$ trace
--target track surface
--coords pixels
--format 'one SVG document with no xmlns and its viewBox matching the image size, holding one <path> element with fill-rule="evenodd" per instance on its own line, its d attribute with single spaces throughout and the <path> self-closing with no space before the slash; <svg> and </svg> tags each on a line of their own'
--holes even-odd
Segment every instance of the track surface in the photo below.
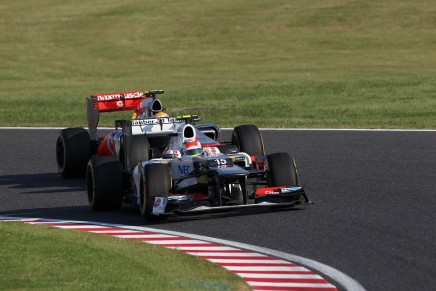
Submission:
<svg viewBox="0 0 436 291">
<path fill-rule="evenodd" d="M 436 286 L 436 189 L 436 132 L 318 131 L 262 131 L 268 152 L 287 151 L 295 157 L 300 173 L 300 179 L 310 198 L 316 202 L 314 206 L 300 210 L 209 218 L 175 219 L 156 225 L 147 224 L 140 217 L 136 209 L 127 207 L 118 212 L 94 213 L 87 208 L 84 180 L 63 180 L 56 173 L 54 148 L 57 130 L 20 130 L 0 129 L 0 215 L 10 215 L 93 221 L 155 227 L 214 237 L 256 245 L 312 259 L 331 266 L 353 277 L 368 290 L 435 290 Z"/>
</svg>

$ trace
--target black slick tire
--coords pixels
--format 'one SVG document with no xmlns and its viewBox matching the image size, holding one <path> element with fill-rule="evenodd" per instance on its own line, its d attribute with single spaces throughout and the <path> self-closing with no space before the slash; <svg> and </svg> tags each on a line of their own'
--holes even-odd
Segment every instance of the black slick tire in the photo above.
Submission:
<svg viewBox="0 0 436 291">
<path fill-rule="evenodd" d="M 131 167 L 134 168 L 139 163 L 144 162 L 149 160 L 150 152 L 150 146 L 147 137 L 142 135 L 137 135 L 139 136 L 132 136 L 131 152 L 130 159 Z"/>
<path fill-rule="evenodd" d="M 267 177 L 267 182 L 269 187 L 282 186 L 298 186 L 299 184 L 297 171 L 294 160 L 288 153 L 277 153 L 273 154 L 267 155 L 266 159 Z"/>
<path fill-rule="evenodd" d="M 140 173 L 140 207 L 141 215 L 146 219 L 151 221 L 162 220 L 168 217 L 165 215 L 154 215 L 152 212 L 156 197 L 167 197 L 171 190 L 172 184 L 172 180 L 169 168 L 165 165 L 156 163 L 157 164 L 148 164 L 143 167 Z"/>
<path fill-rule="evenodd" d="M 62 177 L 66 178 L 85 177 L 87 164 L 91 156 L 91 143 L 89 133 L 83 128 L 67 128 L 62 130 L 61 130 L 56 142 L 56 158 L 58 171 Z"/>
<path fill-rule="evenodd" d="M 260 132 L 258 128 L 254 125 L 241 125 L 236 127 L 235 127 L 232 133 L 232 141 L 231 139 L 232 144 L 237 146 L 241 152 L 245 152 L 251 156 L 261 156 L 265 155 L 264 145 L 262 137 Z"/>
<path fill-rule="evenodd" d="M 98 156 L 90 159 L 86 172 L 86 184 L 88 200 L 90 207 L 96 211 L 117 210 L 121 209 L 123 196 L 123 185 L 122 166 L 120 161 L 116 157 Z"/>
</svg>

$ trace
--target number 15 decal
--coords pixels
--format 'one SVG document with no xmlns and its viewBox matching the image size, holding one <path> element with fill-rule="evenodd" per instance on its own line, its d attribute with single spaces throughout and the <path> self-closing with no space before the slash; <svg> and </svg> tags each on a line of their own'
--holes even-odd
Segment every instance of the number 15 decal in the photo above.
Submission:
<svg viewBox="0 0 436 291">
<path fill-rule="evenodd" d="M 227 163 L 228 162 L 224 159 L 215 159 L 215 161 L 216 161 L 218 165 L 226 165 Z"/>
</svg>

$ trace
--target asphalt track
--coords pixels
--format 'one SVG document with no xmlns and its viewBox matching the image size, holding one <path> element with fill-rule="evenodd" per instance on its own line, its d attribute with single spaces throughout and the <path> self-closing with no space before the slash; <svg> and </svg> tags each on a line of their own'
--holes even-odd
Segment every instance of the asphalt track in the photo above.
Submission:
<svg viewBox="0 0 436 291">
<path fill-rule="evenodd" d="M 0 129 L 0 215 L 95 221 L 110 223 L 154 227 L 213 237 L 250 244 L 300 256 L 321 262 L 345 273 L 356 280 L 368 290 L 436 290 L 436 164 L 436 132 L 390 131 L 318 131 L 314 130 L 262 131 L 268 152 L 288 151 L 296 158 L 301 181 L 309 196 L 316 204 L 304 209 L 214 217 L 173 219 L 157 225 L 149 225 L 141 219 L 136 209 L 125 207 L 119 212 L 94 213 L 88 209 L 83 179 L 62 180 L 56 172 L 54 148 L 57 130 Z"/>
</svg>

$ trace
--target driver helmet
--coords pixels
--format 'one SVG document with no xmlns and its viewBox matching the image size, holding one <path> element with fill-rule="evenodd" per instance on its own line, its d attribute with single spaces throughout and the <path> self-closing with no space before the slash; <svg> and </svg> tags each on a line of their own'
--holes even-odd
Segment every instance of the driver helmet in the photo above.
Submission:
<svg viewBox="0 0 436 291">
<path fill-rule="evenodd" d="M 170 116 L 166 113 L 162 111 L 158 112 L 157 111 L 154 115 L 155 118 L 163 118 L 168 117 Z"/>
<path fill-rule="evenodd" d="M 192 141 L 189 141 L 185 142 L 184 146 L 185 146 L 184 150 L 184 154 L 187 156 L 198 156 L 203 153 L 203 150 L 200 142 L 196 140 Z"/>
</svg>

